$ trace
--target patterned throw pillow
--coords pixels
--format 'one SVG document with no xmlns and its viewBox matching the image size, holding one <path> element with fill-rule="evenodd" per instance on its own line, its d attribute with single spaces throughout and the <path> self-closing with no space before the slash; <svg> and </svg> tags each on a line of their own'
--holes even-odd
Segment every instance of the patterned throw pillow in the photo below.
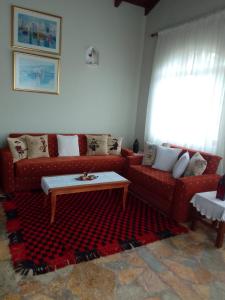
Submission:
<svg viewBox="0 0 225 300">
<path fill-rule="evenodd" d="M 202 175 L 205 170 L 207 166 L 207 161 L 203 158 L 199 152 L 197 152 L 192 156 L 188 166 L 184 174 L 184 176 L 193 176 Z"/>
<path fill-rule="evenodd" d="M 122 142 L 123 138 L 121 137 L 113 137 L 109 136 L 108 139 L 108 153 L 112 155 L 120 155 L 121 153 Z"/>
<path fill-rule="evenodd" d="M 157 146 L 153 144 L 147 143 L 147 141 L 144 145 L 144 155 L 142 164 L 145 165 L 152 166 L 155 160 L 157 151 Z"/>
<path fill-rule="evenodd" d="M 108 145 L 107 140 L 108 142 L 108 136 L 106 135 L 86 135 L 87 139 L 87 155 L 108 155 Z"/>
<path fill-rule="evenodd" d="M 27 135 L 26 138 L 26 140 L 28 148 L 28 159 L 43 157 L 49 157 L 48 142 L 48 137 L 47 135 L 39 136 L 31 136 Z"/>
<path fill-rule="evenodd" d="M 8 144 L 13 157 L 13 161 L 14 163 L 22 159 L 23 159 L 27 158 L 28 154 L 27 149 L 26 137 L 24 135 L 17 138 L 7 138 Z"/>
</svg>

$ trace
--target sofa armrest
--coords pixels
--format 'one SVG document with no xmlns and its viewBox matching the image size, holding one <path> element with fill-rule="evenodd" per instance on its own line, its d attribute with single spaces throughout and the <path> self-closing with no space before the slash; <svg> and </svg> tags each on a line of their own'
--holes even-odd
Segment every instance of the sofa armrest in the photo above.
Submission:
<svg viewBox="0 0 225 300">
<path fill-rule="evenodd" d="M 2 148 L 4 149 L 0 149 L 0 174 L 1 184 L 3 191 L 7 193 L 11 193 L 13 192 L 15 188 L 14 177 L 14 169 L 13 158 L 9 148 Z"/>
<path fill-rule="evenodd" d="M 127 148 L 122 148 L 121 150 L 121 154 L 123 157 L 132 156 L 133 155 L 133 151 L 131 149 Z"/>
<path fill-rule="evenodd" d="M 190 217 L 190 201 L 193 196 L 197 193 L 216 190 L 220 176 L 216 174 L 209 174 L 205 175 L 193 176 L 184 177 L 177 179 L 175 188 L 173 201 L 172 206 L 172 212 L 173 218 L 179 222 L 187 221 Z"/>
<path fill-rule="evenodd" d="M 127 156 L 128 166 L 135 165 L 139 165 L 141 164 L 143 159 L 143 155 L 135 155 L 131 156 Z"/>
</svg>

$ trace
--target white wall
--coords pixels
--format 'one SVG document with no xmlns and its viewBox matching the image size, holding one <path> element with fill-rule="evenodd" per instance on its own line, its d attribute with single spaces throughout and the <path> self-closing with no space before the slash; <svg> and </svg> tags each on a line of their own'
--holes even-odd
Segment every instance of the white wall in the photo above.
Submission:
<svg viewBox="0 0 225 300">
<path fill-rule="evenodd" d="M 142 9 L 128 4 L 123 4 L 118 8 L 114 8 L 112 0 L 14 0 L 0 0 L 0 145 L 4 145 L 5 137 L 9 132 L 21 131 L 38 132 L 74 132 L 89 133 L 106 132 L 125 137 L 126 144 L 132 143 L 134 137 L 140 72 L 145 20 Z M 63 17 L 62 43 L 60 92 L 60 96 L 24 92 L 12 91 L 12 61 L 10 43 L 10 8 L 11 4 L 47 12 Z M 92 67 L 84 64 L 85 50 L 90 45 L 96 47 L 100 56 L 100 67 Z"/>
<path fill-rule="evenodd" d="M 151 73 L 152 64 L 154 56 L 154 51 L 156 43 L 156 38 L 151 38 L 150 35 L 154 32 L 172 26 L 182 23 L 186 22 L 194 18 L 200 17 L 206 14 L 209 14 L 219 10 L 225 8 L 225 0 L 161 0 L 158 4 L 149 15 L 147 19 L 146 29 L 145 36 L 145 42 L 141 76 L 138 107 L 137 114 L 135 135 L 143 145 L 147 104 Z"/>
</svg>

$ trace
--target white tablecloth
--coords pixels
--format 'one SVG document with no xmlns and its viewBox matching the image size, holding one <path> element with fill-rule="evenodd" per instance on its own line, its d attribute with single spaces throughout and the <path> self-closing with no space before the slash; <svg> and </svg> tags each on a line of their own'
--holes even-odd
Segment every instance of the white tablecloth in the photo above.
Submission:
<svg viewBox="0 0 225 300">
<path fill-rule="evenodd" d="M 192 205 L 203 215 L 207 217 L 208 219 L 213 220 L 221 221 L 225 221 L 225 201 L 222 201 L 218 199 L 216 199 L 216 191 L 212 191 L 210 192 L 198 193 L 194 195 L 191 201 Z"/>
<path fill-rule="evenodd" d="M 89 173 L 89 174 L 98 176 L 97 177 L 97 178 L 93 180 L 89 181 L 78 181 L 74 178 L 76 178 L 83 174 L 75 174 L 58 176 L 42 177 L 41 180 L 41 186 L 44 192 L 47 194 L 49 193 L 49 189 L 61 187 L 80 186 L 82 186 L 92 184 L 112 183 L 115 182 L 128 181 L 127 179 L 121 176 L 115 172 L 111 171 L 112 172 L 101 172 Z"/>
</svg>

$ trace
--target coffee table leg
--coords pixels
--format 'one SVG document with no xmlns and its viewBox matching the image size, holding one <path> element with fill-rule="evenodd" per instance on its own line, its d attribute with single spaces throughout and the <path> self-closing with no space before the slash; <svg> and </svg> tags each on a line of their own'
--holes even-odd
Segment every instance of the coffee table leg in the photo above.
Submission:
<svg viewBox="0 0 225 300">
<path fill-rule="evenodd" d="M 56 209 L 56 195 L 53 193 L 51 193 L 51 221 L 50 223 L 52 224 L 54 222 Z"/>
<path fill-rule="evenodd" d="M 225 222 L 219 222 L 219 226 L 217 230 L 217 236 L 216 240 L 215 245 L 217 248 L 221 248 L 223 245 L 224 236 L 225 230 Z"/>
<path fill-rule="evenodd" d="M 128 186 L 124 186 L 123 191 L 123 201 L 122 199 L 123 203 L 123 210 L 125 210 L 127 197 L 128 190 Z"/>
</svg>

